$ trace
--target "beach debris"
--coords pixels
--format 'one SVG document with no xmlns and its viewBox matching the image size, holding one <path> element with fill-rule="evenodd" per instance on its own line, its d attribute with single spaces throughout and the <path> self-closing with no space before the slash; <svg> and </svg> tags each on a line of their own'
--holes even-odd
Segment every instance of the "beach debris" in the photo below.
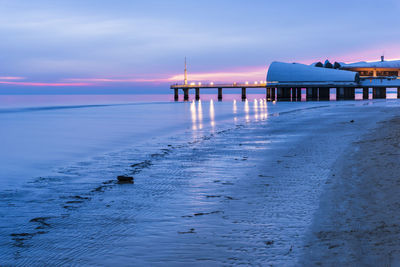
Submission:
<svg viewBox="0 0 400 267">
<path fill-rule="evenodd" d="M 192 215 L 196 216 L 200 216 L 205 215 L 215 214 L 222 213 L 222 211 L 214 211 L 210 212 L 203 212 L 195 213 Z"/>
<path fill-rule="evenodd" d="M 264 245 L 270 246 L 274 244 L 274 241 L 273 240 L 269 240 L 264 242 L 266 244 Z"/>
<path fill-rule="evenodd" d="M 73 210 L 78 208 L 79 207 L 67 205 L 64 205 L 63 208 L 69 210 Z"/>
<path fill-rule="evenodd" d="M 186 215 L 180 216 L 183 218 L 191 218 L 195 216 L 199 216 L 208 215 L 214 214 L 223 213 L 223 211 L 214 211 L 210 212 L 201 212 L 195 213 L 192 215 Z"/>
<path fill-rule="evenodd" d="M 285 256 L 290 254 L 291 253 L 293 249 L 293 245 L 292 244 L 289 250 L 285 255 L 284 253 Z"/>
<path fill-rule="evenodd" d="M 206 195 L 206 198 L 219 198 L 222 196 L 220 195 Z"/>
<path fill-rule="evenodd" d="M 104 182 L 103 182 L 101 186 L 96 187 L 95 189 L 91 190 L 91 192 L 105 192 L 103 191 L 107 188 L 109 188 L 116 182 L 113 180 L 109 180 Z"/>
<path fill-rule="evenodd" d="M 190 228 L 192 229 L 189 229 L 189 231 L 182 232 L 178 231 L 178 234 L 187 234 L 196 233 L 194 228 Z"/>
<path fill-rule="evenodd" d="M 85 200 L 89 200 L 89 197 L 84 197 L 77 195 L 73 196 L 72 198 Z"/>
<path fill-rule="evenodd" d="M 134 167 L 147 168 L 152 165 L 150 160 L 145 160 L 145 161 L 130 165 L 132 166 L 130 167 Z"/>
<path fill-rule="evenodd" d="M 351 120 L 350 123 L 354 123 L 354 120 Z"/>
<path fill-rule="evenodd" d="M 117 176 L 118 182 L 119 183 L 134 183 L 134 178 L 131 176 L 119 175 L 121 176 Z"/>
<path fill-rule="evenodd" d="M 262 178 L 274 178 L 274 176 L 265 175 L 261 174 L 257 175 Z"/>
<path fill-rule="evenodd" d="M 31 218 L 30 222 L 38 223 L 39 225 L 39 226 L 35 228 L 38 229 L 42 229 L 48 227 L 50 227 L 50 224 L 48 223 L 47 222 L 48 219 L 51 219 L 51 217 L 37 217 L 32 219 Z"/>
<path fill-rule="evenodd" d="M 133 173 L 134 174 L 140 173 L 143 169 L 149 168 L 153 165 L 152 161 L 148 160 L 144 160 L 146 161 L 140 162 L 132 165 L 130 166 L 134 168 Z"/>
<path fill-rule="evenodd" d="M 65 202 L 67 204 L 76 204 L 83 203 L 83 200 L 74 200 Z"/>
<path fill-rule="evenodd" d="M 13 233 L 9 235 L 12 235 L 10 236 L 17 237 L 31 237 L 35 234 L 29 233 Z"/>
<path fill-rule="evenodd" d="M 39 232 L 31 233 L 14 233 L 10 234 L 10 235 L 15 242 L 13 245 L 16 247 L 24 247 L 24 241 L 28 240 L 32 238 L 36 235 L 39 235 L 49 233 L 46 231 L 37 231 Z"/>
</svg>

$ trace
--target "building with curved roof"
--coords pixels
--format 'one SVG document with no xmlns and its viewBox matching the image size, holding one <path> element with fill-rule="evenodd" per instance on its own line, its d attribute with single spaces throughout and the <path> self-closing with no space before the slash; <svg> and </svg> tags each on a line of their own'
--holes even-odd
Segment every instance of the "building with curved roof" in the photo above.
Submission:
<svg viewBox="0 0 400 267">
<path fill-rule="evenodd" d="M 272 62 L 268 70 L 267 77 L 267 84 L 270 86 L 295 87 L 306 87 L 310 86 L 325 87 L 329 87 L 333 85 L 348 86 L 355 86 L 360 82 L 359 73 L 351 71 L 317 67 L 296 63 Z"/>
</svg>

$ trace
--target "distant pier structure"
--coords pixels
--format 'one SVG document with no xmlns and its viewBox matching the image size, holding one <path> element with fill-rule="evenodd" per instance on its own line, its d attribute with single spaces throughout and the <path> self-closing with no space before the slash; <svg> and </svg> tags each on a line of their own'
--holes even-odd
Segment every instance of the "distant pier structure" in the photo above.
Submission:
<svg viewBox="0 0 400 267">
<path fill-rule="evenodd" d="M 243 101 L 247 98 L 246 89 L 260 89 L 264 91 L 265 97 L 268 101 L 296 101 L 319 100 L 343 100 L 347 99 L 351 100 L 374 99 L 395 99 L 400 98 L 400 60 L 396 61 L 385 61 L 383 56 L 380 61 L 374 62 L 361 62 L 348 64 L 336 62 L 333 64 L 326 60 L 324 64 L 319 62 L 308 65 L 294 63 L 274 62 L 269 66 L 265 81 L 220 84 L 195 82 L 188 82 L 187 77 L 186 57 L 185 60 L 185 68 L 184 83 L 171 85 L 170 88 L 174 90 L 174 100 L 179 101 L 179 90 L 183 91 L 184 101 L 189 101 L 189 90 L 195 91 L 195 99 L 200 101 L 200 90 L 217 90 L 219 100 L 223 100 L 223 90 L 241 89 L 241 96 Z"/>
</svg>

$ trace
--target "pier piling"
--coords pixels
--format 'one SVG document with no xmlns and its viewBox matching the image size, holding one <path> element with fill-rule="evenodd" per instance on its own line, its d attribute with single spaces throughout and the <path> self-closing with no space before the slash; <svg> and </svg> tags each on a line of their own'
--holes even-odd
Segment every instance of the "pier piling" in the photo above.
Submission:
<svg viewBox="0 0 400 267">
<path fill-rule="evenodd" d="M 195 91 L 195 98 L 197 101 L 200 100 L 200 88 L 196 88 Z"/>
<path fill-rule="evenodd" d="M 184 101 L 188 101 L 189 99 L 189 89 L 188 88 L 184 88 L 183 90 L 184 92 Z"/>
<path fill-rule="evenodd" d="M 179 100 L 179 92 L 178 94 L 179 89 L 174 89 L 174 100 L 177 101 Z"/>
<path fill-rule="evenodd" d="M 363 95 L 362 99 L 366 100 L 367 98 L 368 100 L 368 88 L 367 87 L 363 87 L 362 89 L 363 91 Z"/>
<path fill-rule="evenodd" d="M 218 88 L 218 101 L 222 101 L 222 88 Z"/>
<path fill-rule="evenodd" d="M 242 88 L 242 92 L 241 95 L 242 101 L 246 100 L 247 96 L 246 95 L 246 88 Z"/>
</svg>

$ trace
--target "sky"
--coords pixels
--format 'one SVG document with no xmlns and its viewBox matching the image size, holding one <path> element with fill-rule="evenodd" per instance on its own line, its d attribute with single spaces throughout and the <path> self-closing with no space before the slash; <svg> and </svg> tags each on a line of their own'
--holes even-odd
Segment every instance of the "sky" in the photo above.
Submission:
<svg viewBox="0 0 400 267">
<path fill-rule="evenodd" d="M 282 0 L 278 1 L 260 0 L 204 0 L 200 1 L 160 0 L 106 0 L 0 0 L 0 83 L 0 94 L 77 94 L 170 93 L 169 84 L 182 83 L 185 55 L 188 63 L 189 82 L 237 82 L 265 80 L 267 69 L 271 61 L 298 62 L 308 64 L 324 60 L 347 62 L 378 60 L 383 53 L 386 59 L 400 59 L 400 24 L 398 20 L 400 0 L 356 0 L 314 1 Z"/>
</svg>

